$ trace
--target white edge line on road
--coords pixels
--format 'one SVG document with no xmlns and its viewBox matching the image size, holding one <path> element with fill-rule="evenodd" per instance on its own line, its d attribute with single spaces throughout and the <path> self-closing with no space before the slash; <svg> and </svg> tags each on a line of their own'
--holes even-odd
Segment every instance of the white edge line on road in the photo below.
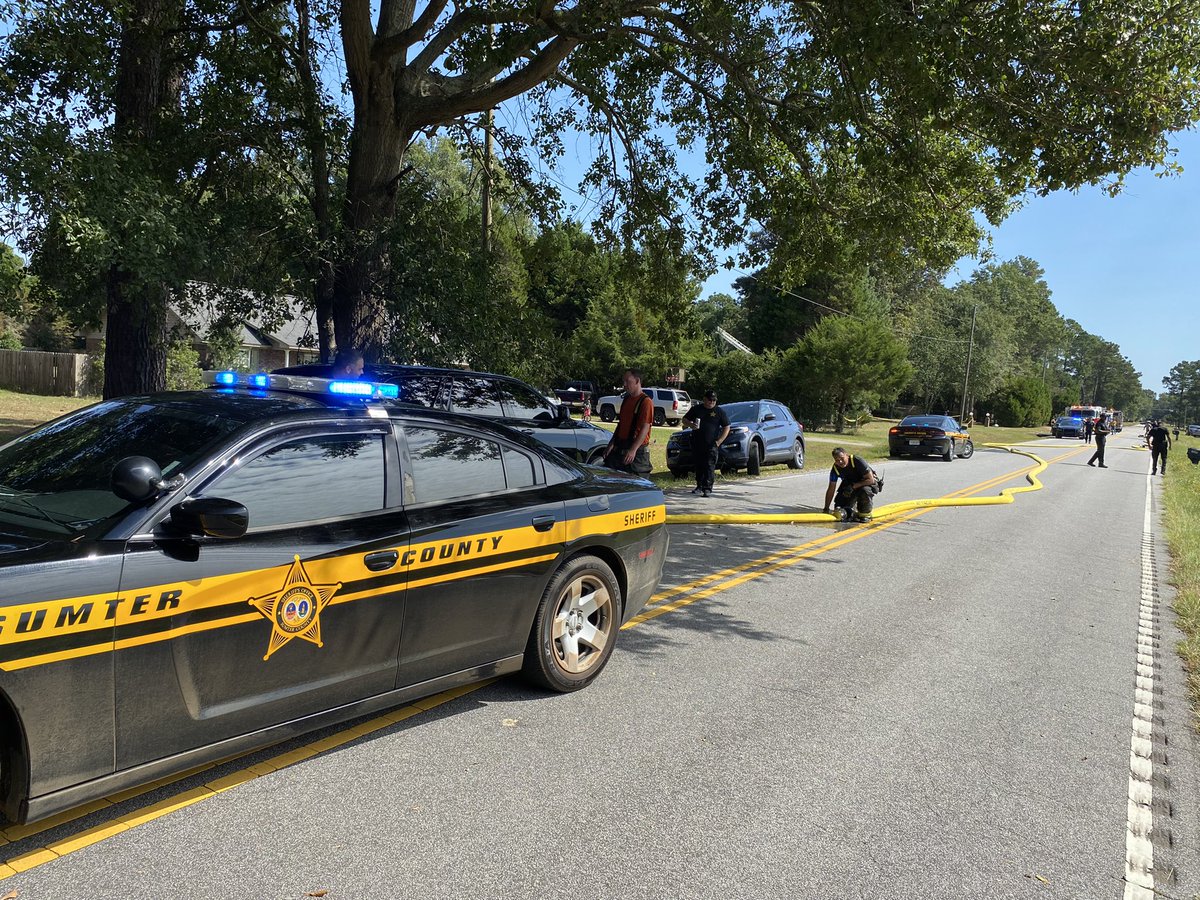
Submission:
<svg viewBox="0 0 1200 900">
<path fill-rule="evenodd" d="M 1151 739 L 1154 713 L 1155 665 L 1154 645 L 1157 604 L 1153 549 L 1152 512 L 1153 479 L 1147 472 L 1141 555 L 1140 603 L 1136 657 L 1136 676 L 1128 787 L 1124 900 L 1152 900 L 1155 896 L 1153 866 L 1153 747 Z"/>
</svg>

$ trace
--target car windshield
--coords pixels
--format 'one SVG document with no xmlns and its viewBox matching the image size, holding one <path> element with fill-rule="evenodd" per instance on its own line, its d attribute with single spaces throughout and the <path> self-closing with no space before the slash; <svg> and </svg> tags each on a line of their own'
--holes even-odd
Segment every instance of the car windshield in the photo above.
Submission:
<svg viewBox="0 0 1200 900">
<path fill-rule="evenodd" d="M 124 509 L 128 504 L 110 491 L 110 476 L 115 463 L 128 456 L 146 456 L 154 460 L 168 476 L 196 461 L 214 444 L 240 428 L 246 421 L 237 415 L 217 415 L 212 408 L 185 404 L 159 405 L 137 398 L 99 403 L 41 427 L 0 447 L 0 519 L 57 534 L 74 535 Z"/>
<path fill-rule="evenodd" d="M 1074 427 L 1082 424 L 1082 419 L 1069 416 L 1064 416 L 1059 419 L 1059 425 L 1065 427 Z"/>
<path fill-rule="evenodd" d="M 901 427 L 943 428 L 946 420 L 941 417 L 920 416 L 906 417 L 901 423 Z"/>
<path fill-rule="evenodd" d="M 759 404 L 755 402 L 742 402 L 725 405 L 721 407 L 725 412 L 728 417 L 731 424 L 743 423 L 757 423 L 758 419 L 758 412 Z"/>
</svg>

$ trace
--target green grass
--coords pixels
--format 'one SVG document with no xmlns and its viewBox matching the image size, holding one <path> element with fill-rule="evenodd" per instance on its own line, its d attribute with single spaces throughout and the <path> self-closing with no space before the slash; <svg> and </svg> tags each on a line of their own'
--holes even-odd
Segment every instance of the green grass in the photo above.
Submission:
<svg viewBox="0 0 1200 900">
<path fill-rule="evenodd" d="M 1162 479 L 1164 487 L 1164 523 L 1170 556 L 1170 580 L 1176 591 L 1173 605 L 1178 617 L 1178 624 L 1186 637 L 1176 647 L 1186 669 L 1194 713 L 1200 709 L 1200 466 L 1191 464 L 1186 455 L 1186 447 L 1200 447 L 1200 440 L 1182 436 L 1172 445 L 1169 455 L 1170 469 Z M 1200 718 L 1194 718 L 1194 723 L 1200 731 Z"/>
<path fill-rule="evenodd" d="M 6 441 L 38 425 L 76 409 L 96 402 L 97 398 L 80 398 L 31 395 L 0 389 L 0 441 Z"/>
</svg>

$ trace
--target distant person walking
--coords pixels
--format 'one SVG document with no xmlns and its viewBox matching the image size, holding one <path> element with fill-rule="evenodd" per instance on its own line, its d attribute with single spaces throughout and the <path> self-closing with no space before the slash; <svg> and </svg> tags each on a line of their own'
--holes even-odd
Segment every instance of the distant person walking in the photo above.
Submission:
<svg viewBox="0 0 1200 900">
<path fill-rule="evenodd" d="M 1175 442 L 1177 442 L 1179 438 L 1179 429 L 1177 425 L 1173 429 L 1173 437 Z"/>
<path fill-rule="evenodd" d="M 1152 475 L 1159 474 L 1160 464 L 1161 462 L 1161 474 L 1165 475 L 1168 451 L 1171 445 L 1171 439 L 1167 429 L 1158 421 L 1154 421 L 1147 436 L 1152 458 Z"/>
<path fill-rule="evenodd" d="M 877 492 L 875 472 L 863 458 L 848 454 L 842 447 L 832 450 L 833 464 L 829 476 L 829 483 L 825 497 L 823 512 L 830 513 L 831 500 L 841 512 L 843 520 L 854 520 L 860 522 L 870 522 L 873 505 L 873 498 Z"/>
<path fill-rule="evenodd" d="M 1108 468 L 1104 462 L 1105 454 L 1105 449 L 1107 437 L 1110 431 L 1108 423 L 1107 416 L 1102 416 L 1097 421 L 1094 430 L 1096 449 L 1093 455 L 1087 462 L 1087 466 L 1097 466 L 1101 468 Z"/>
<path fill-rule="evenodd" d="M 1085 421 L 1084 426 L 1084 437 L 1085 443 L 1091 443 L 1091 439 L 1093 434 L 1094 424 L 1092 417 L 1088 417 Z"/>
<path fill-rule="evenodd" d="M 717 403 L 717 394 L 712 389 L 704 393 L 702 403 L 693 406 L 684 416 L 683 424 L 692 430 L 692 454 L 696 476 L 696 488 L 692 491 L 706 497 L 712 493 L 720 446 L 730 432 L 730 422 L 726 413 Z"/>
<path fill-rule="evenodd" d="M 613 469 L 647 476 L 652 469 L 648 449 L 654 412 L 652 402 L 642 389 L 642 374 L 638 369 L 630 368 L 624 374 L 625 393 L 614 434 L 605 450 L 604 465 Z"/>
</svg>

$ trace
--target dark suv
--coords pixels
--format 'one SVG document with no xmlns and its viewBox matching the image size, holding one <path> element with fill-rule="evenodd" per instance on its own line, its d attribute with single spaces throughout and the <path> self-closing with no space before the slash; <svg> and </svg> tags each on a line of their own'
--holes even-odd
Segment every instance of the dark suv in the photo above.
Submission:
<svg viewBox="0 0 1200 900">
<path fill-rule="evenodd" d="M 463 370 L 386 364 L 366 365 L 362 379 L 371 381 L 395 384 L 400 387 L 399 400 L 421 406 L 477 416 L 511 426 L 562 452 L 572 459 L 589 464 L 599 464 L 611 434 L 598 426 L 571 418 L 567 405 L 556 405 L 528 384 L 507 376 Z M 325 364 L 308 364 L 277 369 L 274 373 L 319 378 L 330 377 L 332 366 Z"/>
</svg>

